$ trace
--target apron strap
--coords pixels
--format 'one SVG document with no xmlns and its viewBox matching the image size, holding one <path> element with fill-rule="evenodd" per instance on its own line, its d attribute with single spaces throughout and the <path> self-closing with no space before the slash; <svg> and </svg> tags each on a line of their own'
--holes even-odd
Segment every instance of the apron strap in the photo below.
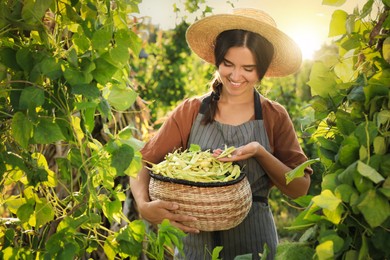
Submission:
<svg viewBox="0 0 390 260">
<path fill-rule="evenodd" d="M 260 95 L 258 91 L 256 90 L 254 90 L 254 95 L 255 113 L 255 119 L 257 120 L 261 120 L 263 119 L 261 102 L 260 99 Z M 199 112 L 201 114 L 205 114 L 205 113 L 209 107 L 212 97 L 212 94 L 210 94 L 210 95 L 204 98 L 200 107 Z"/>
</svg>

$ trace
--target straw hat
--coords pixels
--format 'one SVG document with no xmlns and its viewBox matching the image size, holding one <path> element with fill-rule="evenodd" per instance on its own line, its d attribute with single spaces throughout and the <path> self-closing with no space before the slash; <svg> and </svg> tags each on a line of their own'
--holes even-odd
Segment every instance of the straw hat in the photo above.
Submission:
<svg viewBox="0 0 390 260">
<path fill-rule="evenodd" d="M 301 51 L 297 44 L 288 36 L 277 28 L 274 20 L 266 13 L 260 10 L 247 8 L 243 8 L 233 10 L 233 14 L 217 14 L 198 20 L 189 27 L 186 33 L 186 38 L 189 46 L 199 57 L 207 62 L 215 65 L 214 50 L 216 37 L 223 31 L 234 29 L 240 29 L 254 32 L 259 34 L 266 38 L 269 42 L 273 44 L 275 51 L 273 59 L 265 76 L 270 77 L 279 77 L 288 75 L 297 71 L 300 67 L 302 59 Z"/>
</svg>

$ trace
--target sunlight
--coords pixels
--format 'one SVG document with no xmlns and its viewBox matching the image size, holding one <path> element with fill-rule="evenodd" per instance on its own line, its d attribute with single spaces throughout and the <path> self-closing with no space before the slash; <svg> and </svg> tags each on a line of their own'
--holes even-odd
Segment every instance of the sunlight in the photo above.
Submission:
<svg viewBox="0 0 390 260">
<path fill-rule="evenodd" d="M 308 31 L 304 32 L 300 31 L 301 32 L 296 32 L 291 34 L 291 37 L 294 39 L 301 49 L 303 58 L 305 60 L 309 60 L 313 59 L 313 54 L 314 56 L 315 51 L 319 50 L 324 42 L 324 41 L 319 34 Z"/>
</svg>

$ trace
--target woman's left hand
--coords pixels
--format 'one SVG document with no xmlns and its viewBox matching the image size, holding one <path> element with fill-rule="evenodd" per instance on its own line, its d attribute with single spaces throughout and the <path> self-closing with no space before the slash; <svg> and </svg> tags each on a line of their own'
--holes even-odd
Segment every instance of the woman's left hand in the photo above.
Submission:
<svg viewBox="0 0 390 260">
<path fill-rule="evenodd" d="M 239 161 L 247 159 L 255 156 L 256 154 L 261 149 L 265 149 L 257 142 L 251 142 L 246 145 L 242 146 L 239 147 L 234 150 L 230 157 L 225 157 L 219 158 L 217 159 L 223 162 L 235 161 Z M 223 151 L 222 149 L 218 148 L 213 151 L 213 155 L 214 157 L 218 157 Z"/>
</svg>

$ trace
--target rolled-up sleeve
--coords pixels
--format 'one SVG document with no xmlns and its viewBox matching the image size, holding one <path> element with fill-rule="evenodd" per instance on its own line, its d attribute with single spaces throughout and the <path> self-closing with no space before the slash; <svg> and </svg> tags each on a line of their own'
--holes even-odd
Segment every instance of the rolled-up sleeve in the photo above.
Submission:
<svg viewBox="0 0 390 260">
<path fill-rule="evenodd" d="M 185 100 L 171 112 L 161 127 L 157 132 L 145 145 L 141 150 L 141 153 L 144 161 L 148 162 L 157 163 L 164 159 L 165 155 L 178 149 L 186 149 L 193 121 L 194 121 L 198 113 L 200 105 L 200 100 L 196 98 L 191 98 Z"/>
</svg>

